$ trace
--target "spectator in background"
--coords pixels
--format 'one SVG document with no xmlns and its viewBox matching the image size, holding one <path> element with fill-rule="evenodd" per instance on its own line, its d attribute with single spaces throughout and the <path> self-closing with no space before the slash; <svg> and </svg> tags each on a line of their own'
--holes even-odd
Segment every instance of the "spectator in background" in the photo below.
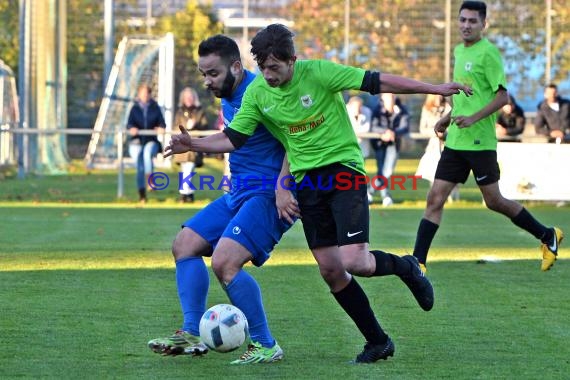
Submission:
<svg viewBox="0 0 570 380">
<path fill-rule="evenodd" d="M 556 84 L 550 84 L 545 88 L 544 95 L 544 100 L 539 104 L 535 121 L 535 129 L 537 134 L 547 136 L 549 142 L 560 142 L 564 140 L 570 140 L 570 101 L 559 96 Z"/>
<path fill-rule="evenodd" d="M 192 87 L 185 87 L 180 93 L 179 98 L 178 109 L 175 115 L 174 127 L 171 134 L 181 133 L 178 127 L 180 124 L 190 131 L 195 130 L 206 130 L 209 128 L 206 116 L 202 108 L 198 94 Z M 182 174 L 182 178 L 188 178 L 195 168 L 202 166 L 203 160 L 203 154 L 191 152 L 174 155 L 174 162 L 180 165 L 180 171 Z M 183 203 L 194 201 L 194 189 L 185 182 L 179 190 L 181 196 L 179 200 Z"/>
<path fill-rule="evenodd" d="M 139 194 L 139 201 L 146 204 L 146 186 L 148 182 L 148 177 L 153 171 L 153 159 L 162 148 L 156 134 L 152 135 L 140 135 L 139 130 L 154 130 L 158 134 L 164 133 L 165 123 L 162 112 L 157 102 L 151 97 L 151 88 L 147 84 L 143 84 L 138 87 L 136 101 L 130 111 L 128 119 L 127 126 L 130 137 L 128 150 L 130 156 L 134 159 L 137 171 L 136 176 L 136 182 Z"/>
<path fill-rule="evenodd" d="M 451 111 L 450 105 L 444 97 L 440 95 L 428 94 L 422 107 L 419 128 L 419 132 L 426 137 L 429 137 L 425 152 L 421 158 L 416 171 L 415 175 L 420 176 L 430 182 L 430 186 L 433 185 L 436 170 L 444 145 L 445 135 L 441 140 L 436 134 L 434 128 L 436 124 L 443 116 Z M 448 197 L 448 202 L 453 202 L 459 200 L 459 185 L 456 185 Z"/>
<path fill-rule="evenodd" d="M 356 134 L 370 132 L 372 115 L 371 109 L 364 105 L 361 97 L 357 96 L 352 96 L 346 104 L 348 114 L 352 124 L 352 126 Z M 370 143 L 368 139 L 358 137 L 357 139 L 363 154 L 364 159 L 370 156 Z"/>
<path fill-rule="evenodd" d="M 435 172 L 443 147 L 443 142 L 435 133 L 434 128 L 437 122 L 451 109 L 445 98 L 439 95 L 428 94 L 422 107 L 419 126 L 419 132 L 424 136 L 429 138 L 425 152 L 420 161 L 416 174 L 417 175 L 433 183 Z"/>
<path fill-rule="evenodd" d="M 519 136 L 523 133 L 526 121 L 523 109 L 517 104 L 515 98 L 509 93 L 508 99 L 508 103 L 503 106 L 499 111 L 496 123 L 496 135 L 499 141 L 519 141 Z"/>
<path fill-rule="evenodd" d="M 347 112 L 354 130 L 357 135 L 357 140 L 363 155 L 364 160 L 370 156 L 370 140 L 367 138 L 362 138 L 358 137 L 358 133 L 365 133 L 370 132 L 371 127 L 372 111 L 369 107 L 363 105 L 363 99 L 358 96 L 352 96 L 348 101 L 346 105 L 347 109 Z M 373 202 L 372 192 L 368 191 L 368 200 L 369 204 Z"/>
<path fill-rule="evenodd" d="M 406 108 L 396 96 L 392 93 L 382 93 L 380 99 L 380 103 L 373 113 L 371 131 L 380 134 L 380 139 L 371 139 L 371 143 L 376 159 L 378 181 L 370 186 L 369 191 L 372 195 L 376 189 L 380 189 L 383 206 L 387 207 L 393 204 L 393 200 L 389 192 L 389 180 L 395 168 L 401 143 L 401 138 L 409 132 L 409 114 Z"/>
</svg>

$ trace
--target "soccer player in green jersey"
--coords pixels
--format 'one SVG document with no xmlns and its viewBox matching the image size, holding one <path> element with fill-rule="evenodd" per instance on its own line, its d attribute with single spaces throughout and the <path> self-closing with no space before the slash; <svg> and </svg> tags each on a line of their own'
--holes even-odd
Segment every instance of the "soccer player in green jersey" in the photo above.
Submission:
<svg viewBox="0 0 570 380">
<path fill-rule="evenodd" d="M 402 93 L 432 93 L 447 96 L 463 91 L 470 93 L 469 87 L 455 83 L 434 85 L 398 76 L 337 64 L 322 60 L 296 60 L 293 33 L 281 24 L 273 24 L 259 31 L 253 39 L 251 51 L 262 74 L 253 81 L 245 92 L 241 108 L 228 127 L 223 132 L 200 139 L 191 139 L 187 133 L 173 136 L 165 151 L 166 156 L 187 151 L 224 152 L 240 148 L 261 122 L 283 144 L 288 155 L 289 167 L 283 166 L 282 174 L 290 171 L 294 179 L 298 203 L 277 204 L 279 215 L 287 220 L 294 216 L 301 216 L 306 239 L 323 277 L 335 299 L 356 324 L 366 341 L 363 351 L 356 356 L 356 363 L 369 363 L 388 358 L 394 354 L 394 343 L 381 327 L 371 307 L 367 296 L 353 275 L 366 277 L 396 275 L 407 285 L 423 310 L 430 310 L 434 304 L 433 287 L 423 274 L 416 259 L 410 255 L 402 257 L 378 250 L 369 251 L 369 211 L 367 197 L 367 181 L 363 158 L 341 94 L 343 90 L 355 89 L 377 94 L 381 92 Z M 281 182 L 274 188 L 278 193 L 286 189 Z"/>
<path fill-rule="evenodd" d="M 468 98 L 460 93 L 452 97 L 452 110 L 436 124 L 435 131 L 441 137 L 447 129 L 446 143 L 438 164 L 433 185 L 428 193 L 426 210 L 418 228 L 414 251 L 414 255 L 419 261 L 424 272 L 429 248 L 440 224 L 445 201 L 456 184 L 465 182 L 472 170 L 487 207 L 510 218 L 515 225 L 527 231 L 541 241 L 542 261 L 541 269 L 545 271 L 550 269 L 556 259 L 559 245 L 563 238 L 563 232 L 557 227 L 547 227 L 538 222 L 520 203 L 502 197 L 498 184 L 500 175 L 496 152 L 497 142 L 495 130 L 496 112 L 509 101 L 501 56 L 497 48 L 487 39 L 481 36 L 486 24 L 486 3 L 478 1 L 464 1 L 460 8 L 458 23 L 463 43 L 455 48 L 454 80 L 473 88 L 473 96 Z"/>
</svg>

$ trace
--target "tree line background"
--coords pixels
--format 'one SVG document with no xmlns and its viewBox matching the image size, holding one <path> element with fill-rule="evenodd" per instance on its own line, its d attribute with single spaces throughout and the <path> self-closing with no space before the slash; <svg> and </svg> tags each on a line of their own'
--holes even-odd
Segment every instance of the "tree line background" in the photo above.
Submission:
<svg viewBox="0 0 570 380">
<path fill-rule="evenodd" d="M 350 50 L 348 56 L 344 55 L 345 13 L 345 0 L 249 0 L 250 15 L 280 17 L 293 21 L 299 58 L 322 58 L 402 75 L 430 82 L 443 82 L 445 77 L 445 0 L 350 0 Z M 527 111 L 534 111 L 544 85 L 546 57 L 546 2 L 532 0 L 488 1 L 488 28 L 485 34 L 502 50 L 509 88 Z M 103 66 L 104 38 L 103 1 L 81 0 L 67 0 L 67 70 L 68 128 L 93 128 L 103 91 Z M 199 90 L 203 103 L 209 105 L 210 119 L 215 120 L 217 101 L 203 89 L 202 80 L 196 69 L 196 48 L 201 40 L 216 33 L 228 33 L 239 39 L 242 32 L 225 30 L 217 19 L 211 1 L 204 5 L 194 0 L 189 0 L 186 7 L 154 16 L 157 22 L 151 29 L 154 36 L 172 32 L 175 38 L 175 85 L 176 95 L 185 86 L 189 85 Z M 552 0 L 552 60 L 551 81 L 560 84 L 560 92 L 570 97 L 570 10 L 567 0 Z M 18 74 L 18 0 L 0 2 L 0 58 Z M 132 10 L 141 4 L 136 0 L 115 0 L 115 49 L 123 35 L 145 35 L 147 26 L 132 24 Z M 456 19 L 461 1 L 452 0 L 451 19 L 451 47 L 460 42 Z M 423 98 L 409 96 L 408 101 L 416 106 Z M 249 51 L 241 51 L 247 62 L 251 62 Z M 249 29 L 250 37 L 257 31 Z M 167 8 L 169 2 L 162 0 Z"/>
</svg>

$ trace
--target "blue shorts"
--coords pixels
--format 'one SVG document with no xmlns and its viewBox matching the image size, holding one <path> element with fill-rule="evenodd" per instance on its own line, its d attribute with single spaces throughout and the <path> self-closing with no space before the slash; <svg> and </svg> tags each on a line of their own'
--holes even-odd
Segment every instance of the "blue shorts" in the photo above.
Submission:
<svg viewBox="0 0 570 380">
<path fill-rule="evenodd" d="M 189 227 L 207 241 L 214 248 L 222 236 L 234 240 L 246 248 L 253 256 L 252 263 L 257 266 L 261 266 L 269 257 L 271 252 L 282 236 L 291 226 L 287 221 L 279 219 L 274 197 L 263 195 L 254 195 L 238 205 L 232 207 L 231 194 L 225 194 L 208 205 L 184 223 L 182 227 Z"/>
</svg>

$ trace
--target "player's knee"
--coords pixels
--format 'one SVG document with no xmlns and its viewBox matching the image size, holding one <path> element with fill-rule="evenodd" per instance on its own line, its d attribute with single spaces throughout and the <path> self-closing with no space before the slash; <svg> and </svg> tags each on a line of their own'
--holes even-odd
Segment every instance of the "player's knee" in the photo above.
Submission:
<svg viewBox="0 0 570 380">
<path fill-rule="evenodd" d="M 173 242 L 172 245 L 172 254 L 175 260 L 181 259 L 182 258 L 186 256 L 185 251 L 187 250 L 182 243 L 181 239 L 178 235 Z"/>
<path fill-rule="evenodd" d="M 176 237 L 173 242 L 171 251 L 175 260 L 201 255 L 196 251 L 196 244 L 193 244 L 191 238 L 190 240 L 189 234 L 186 230 L 182 230 Z"/>
<path fill-rule="evenodd" d="M 342 258 L 343 266 L 346 271 L 351 274 L 359 276 L 369 276 L 373 273 L 373 268 L 372 261 L 370 260 L 368 251 L 367 250 L 363 252 L 354 252 L 350 254 L 344 254 Z"/>
<path fill-rule="evenodd" d="M 320 268 L 320 272 L 323 279 L 326 283 L 331 291 L 334 293 L 338 292 L 345 288 L 350 280 L 351 276 L 347 271 L 342 268 Z"/>
<path fill-rule="evenodd" d="M 320 266 L 319 267 L 320 273 L 322 277 L 325 281 L 329 285 L 337 283 L 340 280 L 344 278 L 346 272 L 343 267 Z"/>
<path fill-rule="evenodd" d="M 183 227 L 178 233 L 172 245 L 172 253 L 176 261 L 177 260 L 193 257 L 211 256 L 213 252 L 213 247 L 206 239 L 197 233 L 190 227 Z"/>
<path fill-rule="evenodd" d="M 489 197 L 488 199 L 484 199 L 485 204 L 487 208 L 493 211 L 498 212 L 502 212 L 504 208 L 503 205 L 502 199 L 494 197 Z"/>
<path fill-rule="evenodd" d="M 443 209 L 443 207 L 447 198 L 441 194 L 431 193 L 428 196 L 427 200 L 427 204 L 426 208 L 433 211 L 437 211 Z"/>
<path fill-rule="evenodd" d="M 219 281 L 226 284 L 230 283 L 237 273 L 241 268 L 241 265 L 233 262 L 226 257 L 222 255 L 218 255 L 214 254 L 211 261 L 212 270 Z"/>
<path fill-rule="evenodd" d="M 212 258 L 211 264 L 212 270 L 215 275 L 218 279 L 218 280 L 223 282 L 224 272 L 225 270 L 224 263 L 219 260 L 217 260 L 214 255 Z"/>
</svg>

